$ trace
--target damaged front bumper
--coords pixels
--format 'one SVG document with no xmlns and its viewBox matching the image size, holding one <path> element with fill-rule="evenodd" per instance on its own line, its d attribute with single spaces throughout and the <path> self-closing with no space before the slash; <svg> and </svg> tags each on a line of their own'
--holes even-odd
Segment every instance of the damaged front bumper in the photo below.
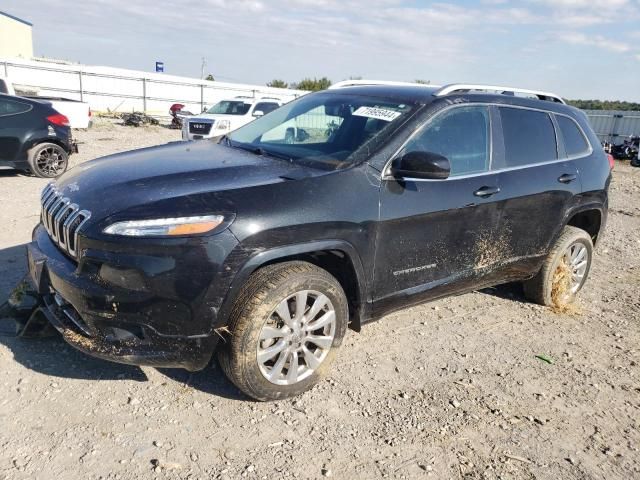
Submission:
<svg viewBox="0 0 640 480">
<path fill-rule="evenodd" d="M 219 339 L 219 335 L 169 335 L 160 333 L 147 312 L 159 310 L 158 305 L 168 305 L 167 300 L 148 292 L 126 292 L 126 311 L 105 311 L 105 299 L 113 299 L 114 310 L 118 302 L 114 289 L 95 274 L 82 273 L 76 264 L 56 248 L 42 227 L 34 230 L 34 241 L 27 245 L 29 278 L 40 300 L 36 314 L 42 314 L 70 345 L 91 356 L 119 363 L 164 368 L 182 368 L 192 371 L 202 370 L 208 364 Z M 180 312 L 166 313 L 175 319 Z"/>
<path fill-rule="evenodd" d="M 43 305 L 40 307 L 40 311 L 69 344 L 82 352 L 97 358 L 124 364 L 165 368 L 184 368 L 191 371 L 201 370 L 208 364 L 213 348 L 205 343 L 204 339 L 171 339 L 163 338 L 141 329 L 138 336 L 130 331 L 112 327 L 108 333 L 91 328 L 82 319 L 77 311 L 57 293 L 52 293 L 42 296 Z"/>
</svg>

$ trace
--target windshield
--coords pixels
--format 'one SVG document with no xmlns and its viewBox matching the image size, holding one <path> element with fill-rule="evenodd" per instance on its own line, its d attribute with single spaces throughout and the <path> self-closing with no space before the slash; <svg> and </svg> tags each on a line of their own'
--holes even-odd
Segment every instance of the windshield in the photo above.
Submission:
<svg viewBox="0 0 640 480">
<path fill-rule="evenodd" d="M 366 147 L 367 155 L 384 143 L 395 130 L 414 109 L 414 105 L 410 105 L 388 99 L 355 95 L 345 93 L 326 92 L 306 95 L 281 107 L 273 112 L 250 123 L 229 135 L 230 146 L 251 150 L 293 160 L 321 162 L 338 169 L 356 161 L 358 151 Z"/>
<path fill-rule="evenodd" d="M 212 114 L 242 115 L 245 115 L 249 110 L 252 104 L 241 101 L 221 101 L 207 110 L 207 113 Z"/>
</svg>

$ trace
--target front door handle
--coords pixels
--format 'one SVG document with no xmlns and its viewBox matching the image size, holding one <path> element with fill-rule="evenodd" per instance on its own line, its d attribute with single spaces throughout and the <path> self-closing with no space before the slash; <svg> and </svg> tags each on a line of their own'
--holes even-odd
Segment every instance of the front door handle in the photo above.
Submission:
<svg viewBox="0 0 640 480">
<path fill-rule="evenodd" d="M 478 197 L 487 198 L 491 196 L 500 192 L 500 188 L 498 187 L 492 187 L 484 186 L 474 192 L 474 195 Z"/>
<path fill-rule="evenodd" d="M 559 182 L 562 183 L 566 184 L 570 183 L 575 180 L 576 180 L 577 176 L 576 174 L 562 174 L 558 179 Z"/>
</svg>

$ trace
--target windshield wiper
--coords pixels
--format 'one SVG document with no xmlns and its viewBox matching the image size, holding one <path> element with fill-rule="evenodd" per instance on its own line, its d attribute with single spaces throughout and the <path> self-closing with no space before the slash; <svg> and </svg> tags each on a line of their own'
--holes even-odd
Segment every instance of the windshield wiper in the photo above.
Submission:
<svg viewBox="0 0 640 480">
<path fill-rule="evenodd" d="M 293 159 L 287 155 L 276 152 L 269 151 L 264 149 L 265 148 L 255 146 L 250 144 L 234 144 L 227 140 L 229 146 L 247 151 L 259 156 L 267 156 L 292 162 Z"/>
</svg>

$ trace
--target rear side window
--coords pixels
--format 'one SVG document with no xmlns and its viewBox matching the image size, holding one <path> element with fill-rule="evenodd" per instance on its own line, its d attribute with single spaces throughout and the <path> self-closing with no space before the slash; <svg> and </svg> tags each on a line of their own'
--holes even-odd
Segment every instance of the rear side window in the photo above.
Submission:
<svg viewBox="0 0 640 480">
<path fill-rule="evenodd" d="M 556 115 L 556 119 L 562 135 L 566 152 L 569 157 L 587 154 L 589 150 L 589 145 L 583 134 L 574 120 L 564 116 Z"/>
<path fill-rule="evenodd" d="M 0 99 L 0 116 L 16 115 L 17 114 L 25 113 L 31 110 L 32 106 L 28 104 L 7 99 L 2 98 L 4 99 Z"/>
<path fill-rule="evenodd" d="M 551 118 L 547 113 L 531 110 L 515 108 L 499 107 L 504 138 L 506 167 L 516 167 L 557 160 L 557 147 L 554 127 Z"/>
<path fill-rule="evenodd" d="M 404 152 L 419 151 L 433 152 L 447 157 L 451 164 L 451 176 L 484 172 L 489 169 L 490 151 L 490 128 L 489 113 L 487 107 L 456 107 L 437 116 L 405 146 Z"/>
<path fill-rule="evenodd" d="M 265 115 L 278 108 L 279 106 L 277 103 L 265 102 L 261 103 L 257 103 L 255 108 L 254 111 L 262 111 Z"/>
</svg>

